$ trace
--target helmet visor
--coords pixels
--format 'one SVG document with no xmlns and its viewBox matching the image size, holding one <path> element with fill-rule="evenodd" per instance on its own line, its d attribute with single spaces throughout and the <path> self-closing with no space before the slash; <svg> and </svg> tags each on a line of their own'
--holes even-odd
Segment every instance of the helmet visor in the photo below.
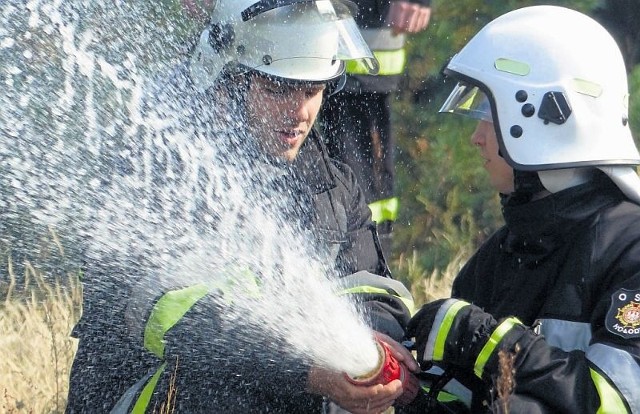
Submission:
<svg viewBox="0 0 640 414">
<path fill-rule="evenodd" d="M 489 100 L 485 93 L 481 91 L 478 87 L 465 82 L 459 82 L 455 87 L 439 111 L 441 113 L 452 113 L 464 115 L 472 118 L 489 122 L 493 122 L 493 119 Z"/>
<path fill-rule="evenodd" d="M 343 0 L 261 0 L 242 12 L 242 16 L 247 25 L 247 49 L 250 45 L 255 46 L 255 50 L 247 50 L 245 56 L 239 59 L 244 65 L 262 71 L 287 78 L 317 80 L 328 79 L 341 75 L 344 69 L 341 61 L 356 60 L 371 74 L 376 74 L 378 70 L 378 63 L 363 38 L 353 18 L 354 4 Z"/>
<path fill-rule="evenodd" d="M 336 25 L 340 34 L 340 39 L 337 57 L 343 61 L 355 61 L 366 70 L 368 74 L 373 75 L 377 74 L 379 70 L 379 64 L 363 37 L 351 13 L 351 9 L 355 7 L 352 2 L 340 1 L 335 1 L 334 5 L 337 15 Z"/>
</svg>

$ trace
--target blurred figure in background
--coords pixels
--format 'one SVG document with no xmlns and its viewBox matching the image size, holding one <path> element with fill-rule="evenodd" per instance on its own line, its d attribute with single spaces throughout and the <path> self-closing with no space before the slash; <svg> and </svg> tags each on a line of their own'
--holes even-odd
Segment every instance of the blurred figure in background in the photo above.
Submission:
<svg viewBox="0 0 640 414">
<path fill-rule="evenodd" d="M 358 11 L 356 20 L 365 40 L 380 63 L 379 73 L 375 76 L 368 73 L 366 68 L 356 62 L 347 63 L 347 81 L 343 90 L 328 99 L 323 107 L 321 118 L 330 155 L 350 166 L 364 192 L 365 199 L 372 211 L 372 218 L 377 224 L 383 250 L 388 257 L 391 253 L 393 224 L 398 215 L 399 203 L 395 190 L 394 142 L 391 121 L 391 103 L 405 71 L 406 59 L 405 43 L 407 34 L 413 34 L 424 30 L 428 25 L 431 15 L 430 0 L 356 0 Z"/>
</svg>

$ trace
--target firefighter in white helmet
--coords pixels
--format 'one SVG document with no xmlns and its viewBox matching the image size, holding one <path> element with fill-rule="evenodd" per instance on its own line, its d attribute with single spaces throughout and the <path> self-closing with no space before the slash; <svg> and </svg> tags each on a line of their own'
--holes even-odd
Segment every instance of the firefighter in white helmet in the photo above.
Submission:
<svg viewBox="0 0 640 414">
<path fill-rule="evenodd" d="M 481 246 L 453 282 L 452 297 L 426 304 L 410 322 L 409 333 L 417 338 L 418 362 L 442 366 L 473 391 L 468 401 L 472 412 L 553 413 L 640 412 L 640 288 L 640 181 L 635 170 L 640 158 L 629 129 L 626 71 L 620 50 L 608 32 L 591 18 L 569 9 L 552 6 L 533 6 L 509 12 L 486 25 L 447 65 L 444 73 L 459 82 L 440 111 L 463 114 L 479 120 L 470 142 L 478 147 L 493 186 L 500 192 L 506 224 Z"/>
<path fill-rule="evenodd" d="M 346 60 L 356 60 L 373 73 L 378 65 L 356 28 L 348 3 L 334 0 L 218 0 L 213 6 L 209 23 L 196 42 L 184 79 L 201 104 L 195 114 L 200 122 L 217 121 L 222 130 L 240 131 L 228 137 L 231 147 L 274 173 L 264 175 L 269 179 L 255 184 L 255 193 L 277 198 L 270 205 L 281 207 L 285 219 L 315 237 L 314 246 L 334 261 L 332 271 L 344 281 L 344 294 L 357 296 L 378 337 L 390 344 L 397 358 L 416 371 L 418 367 L 408 351 L 400 345 L 412 306 L 410 292 L 399 282 L 390 278 L 369 210 L 349 168 L 329 158 L 314 125 L 323 97 L 341 88 Z M 267 330 L 228 329 L 221 320 L 220 296 L 226 296 L 224 287 L 204 292 L 201 286 L 176 286 L 149 296 L 149 301 L 139 301 L 121 281 L 108 285 L 110 270 L 92 275 L 89 268 L 85 273 L 85 312 L 74 333 L 80 340 L 71 375 L 68 412 L 146 412 L 169 401 L 177 412 L 263 413 L 268 412 L 307 413 L 335 403 L 354 413 L 378 413 L 389 407 L 403 392 L 400 380 L 373 386 L 353 386 L 343 373 L 316 366 L 310 359 L 295 357 Z M 261 269 L 253 269 L 246 282 L 255 284 Z M 222 133 L 213 137 L 218 140 L 226 139 Z M 279 190 L 274 194 L 262 188 Z"/>
</svg>

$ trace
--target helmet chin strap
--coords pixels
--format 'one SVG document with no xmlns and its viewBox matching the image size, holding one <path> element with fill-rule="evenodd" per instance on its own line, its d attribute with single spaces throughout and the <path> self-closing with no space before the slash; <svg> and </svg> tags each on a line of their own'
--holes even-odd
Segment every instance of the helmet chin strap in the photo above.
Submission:
<svg viewBox="0 0 640 414">
<path fill-rule="evenodd" d="M 535 195 L 545 190 L 536 172 L 519 170 L 513 169 L 514 177 L 514 191 L 508 194 L 501 195 L 503 205 L 518 205 L 530 202 Z"/>
</svg>

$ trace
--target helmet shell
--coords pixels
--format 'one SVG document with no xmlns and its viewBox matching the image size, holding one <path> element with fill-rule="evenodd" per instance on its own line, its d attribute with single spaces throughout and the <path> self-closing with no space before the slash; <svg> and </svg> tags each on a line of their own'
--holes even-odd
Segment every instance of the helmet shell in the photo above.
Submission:
<svg viewBox="0 0 640 414">
<path fill-rule="evenodd" d="M 191 75 L 198 88 L 205 89 L 214 84 L 223 70 L 238 71 L 256 70 L 267 75 L 294 81 L 315 82 L 326 82 L 337 79 L 344 73 L 344 60 L 361 59 L 375 72 L 377 64 L 356 26 L 348 2 L 336 0 L 320 0 L 316 1 L 290 0 L 276 2 L 268 0 L 218 0 L 212 12 L 209 26 L 201 34 L 191 60 Z"/>
<path fill-rule="evenodd" d="M 553 6 L 534 6 L 515 10 L 499 17 L 485 26 L 447 65 L 445 73 L 465 82 L 478 86 L 488 97 L 502 155 L 514 169 L 534 171 L 591 166 L 624 165 L 640 165 L 640 156 L 632 138 L 628 122 L 628 95 L 627 76 L 622 56 L 614 39 L 599 23 L 584 14 L 565 8 Z"/>
</svg>

